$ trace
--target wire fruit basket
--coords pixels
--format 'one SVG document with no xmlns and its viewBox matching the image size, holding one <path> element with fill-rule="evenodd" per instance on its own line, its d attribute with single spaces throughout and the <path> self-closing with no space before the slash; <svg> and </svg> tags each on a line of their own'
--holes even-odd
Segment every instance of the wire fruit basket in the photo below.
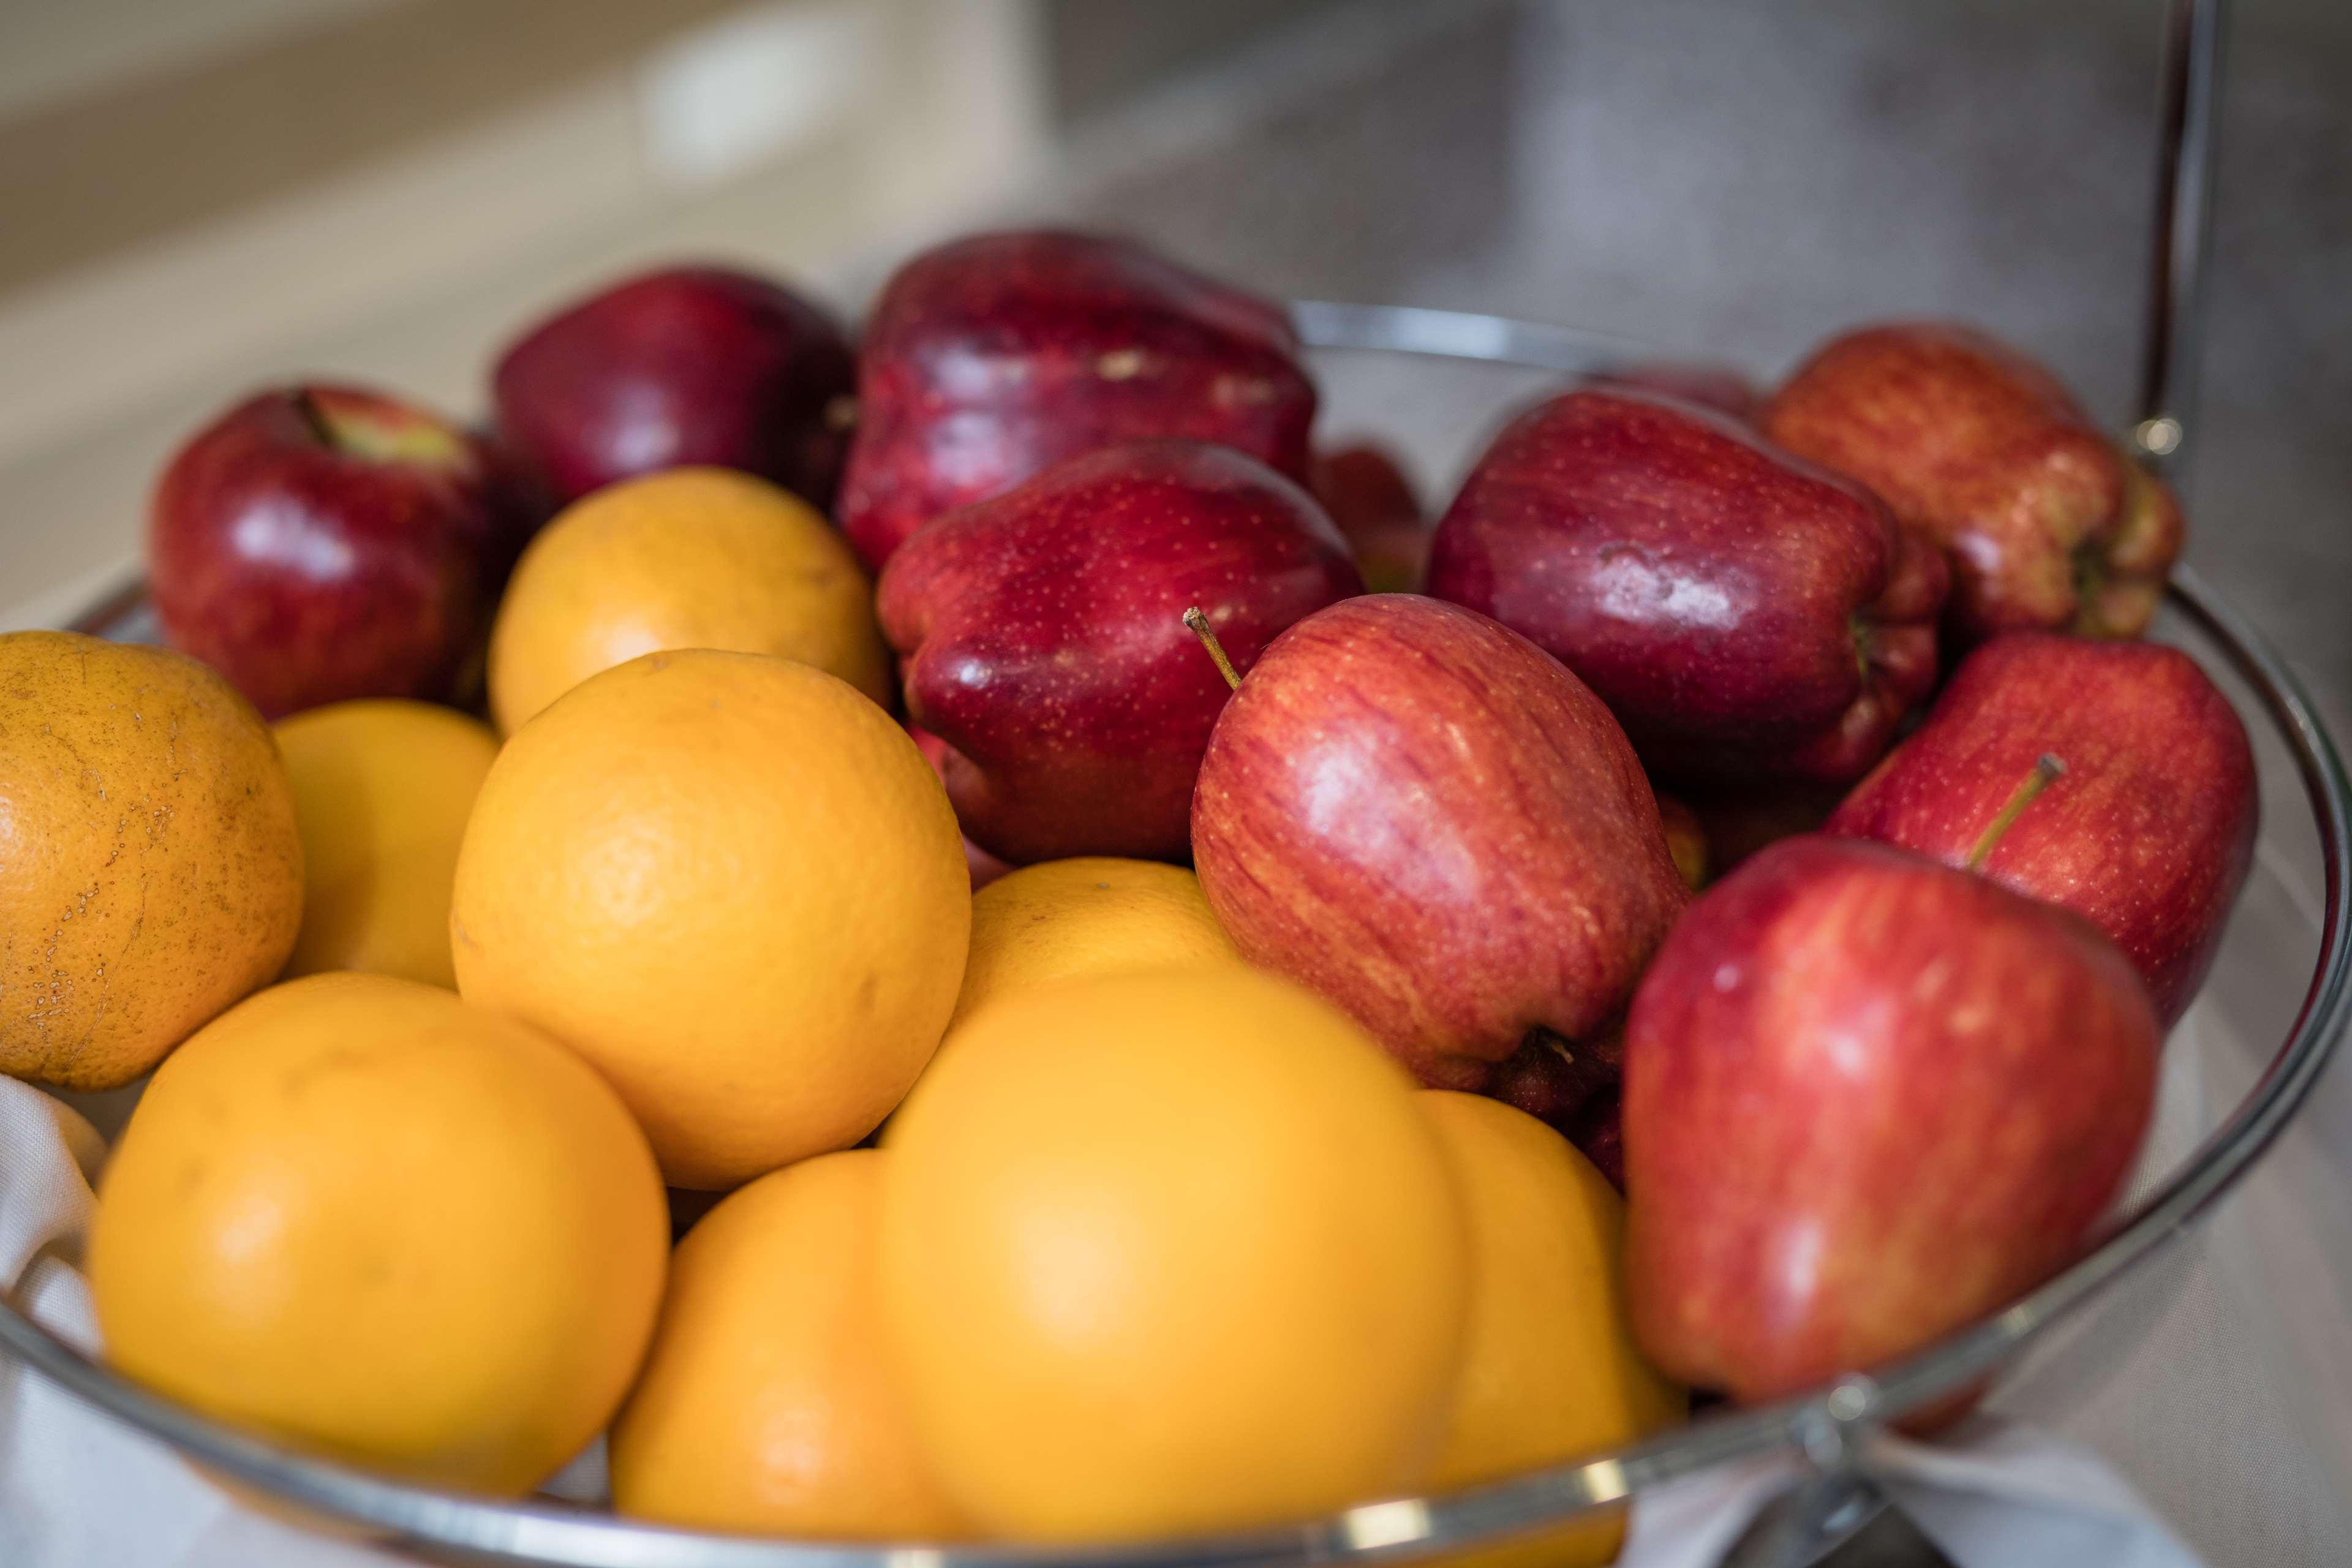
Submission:
<svg viewBox="0 0 2352 1568">
<path fill-rule="evenodd" d="M 814 1543 L 703 1533 L 640 1523 L 545 1498 L 514 1503 L 415 1486 L 295 1451 L 212 1421 L 145 1391 L 61 1340 L 0 1295 L 0 1348 L 117 1421 L 162 1441 L 200 1467 L 317 1526 L 435 1559 L 590 1568 L 1003 1568 L 1087 1562 L 1145 1568 L 1415 1560 L 1542 1531 L 1659 1486 L 1748 1458 L 1795 1450 L 1815 1479 L 1790 1500 L 1799 1524 L 1780 1561 L 1807 1561 L 1868 1519 L 1867 1434 L 1995 1379 L 2053 1330 L 2084 1321 L 2095 1298 L 2150 1263 L 2252 1169 L 2304 1103 L 2352 1021 L 2352 920 L 2344 886 L 2352 857 L 2352 789 L 2335 747 L 2286 663 L 2207 584 L 2186 568 L 2177 573 L 2154 636 L 2189 650 L 2231 697 L 2253 738 L 2264 810 L 2254 869 L 2206 992 L 2168 1046 L 2168 1094 L 2186 1058 L 2200 1081 L 2184 1113 L 2163 1117 L 2126 1204 L 2091 1250 L 2053 1279 L 1972 1325 L 1898 1360 L 1772 1405 L 1717 1412 L 1646 1442 L 1461 1493 L 1376 1501 L 1318 1521 L 1229 1536 L 1089 1549 Z M 1640 346 L 1587 332 L 1466 312 L 1308 301 L 1293 307 L 1301 340 L 1315 353 L 1335 413 L 1397 433 L 1424 473 L 1457 473 L 1495 423 L 1541 389 L 1642 356 Z M 2136 443 L 2147 458 L 2176 468 L 2185 453 L 2187 374 L 2201 253 L 2219 9 L 2208 0 L 2183 0 L 2174 7 L 2149 350 Z M 152 635 L 135 584 L 90 610 L 76 629 L 128 639 Z"/>
</svg>

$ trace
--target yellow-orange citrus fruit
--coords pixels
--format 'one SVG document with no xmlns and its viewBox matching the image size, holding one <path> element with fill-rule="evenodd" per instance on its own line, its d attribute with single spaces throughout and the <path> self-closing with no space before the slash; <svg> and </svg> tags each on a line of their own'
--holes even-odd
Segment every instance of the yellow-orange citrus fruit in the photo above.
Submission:
<svg viewBox="0 0 2352 1568">
<path fill-rule="evenodd" d="M 677 1246 L 656 1341 L 639 1384 L 609 1436 L 614 1504 L 622 1512 L 687 1526 L 830 1540 L 944 1540 L 964 1532 L 914 1435 L 896 1365 L 883 1343 L 873 1269 L 882 1152 L 859 1149 L 818 1157 L 769 1174 L 723 1199 Z"/>
<path fill-rule="evenodd" d="M 893 1110 L 936 1049 L 961 980 L 971 905 L 959 829 L 940 784 L 904 731 L 880 708 L 833 676 L 783 658 L 712 650 L 649 655 L 585 681 L 508 740 L 481 791 L 460 852 L 451 918 L 458 989 L 470 1001 L 535 1023 L 588 1057 L 618 1089 L 646 1130 L 672 1185 L 722 1190 L 795 1160 L 855 1143 Z"/>
<path fill-rule="evenodd" d="M 92 1299 L 109 1359 L 130 1376 L 203 1412 L 350 1460 L 440 1484 L 510 1495 L 528 1491 L 600 1430 L 627 1389 L 650 1336 L 660 1296 L 668 1232 L 651 1152 L 615 1094 L 579 1058 L 527 1026 L 470 1007 L 447 991 L 382 976 L 344 973 L 310 976 L 259 993 L 195 1034 L 154 1076 L 104 1173 L 88 1253 Z"/>
<path fill-rule="evenodd" d="M 1438 1440 L 1454 1384 L 1465 1299 L 1465 1229 L 1445 1157 L 1404 1073 L 1344 1015 L 1288 982 L 1237 966 L 1077 979 L 1007 996 L 975 1015 L 908 1100 L 886 1137 L 880 1265 L 882 1308 L 919 1430 L 950 1496 L 990 1533 L 1026 1540 L 1114 1539 L 1190 1532 L 1310 1515 L 1418 1482 Z"/>
<path fill-rule="evenodd" d="M 304 853 L 305 886 L 301 928 L 285 972 L 289 977 L 331 970 L 358 970 L 455 987 L 448 934 L 450 895 L 458 845 L 476 796 L 499 747 L 487 725 L 446 708 L 415 701 L 363 699 L 310 710 L 279 721 L 275 731 L 291 782 Z"/>
<path fill-rule="evenodd" d="M 492 715 L 508 734 L 590 675 L 660 649 L 708 648 L 782 655 L 828 670 L 885 704 L 894 693 L 890 666 L 873 613 L 871 584 L 844 537 L 806 502 L 761 479 L 721 468 L 681 468 L 614 483 L 573 502 L 534 538 L 518 565 L 497 615 L 488 660 Z"/>
<path fill-rule="evenodd" d="M 981 889 L 973 897 L 971 950 L 953 1023 L 992 999 L 1045 984 L 1078 976 L 1238 962 L 1238 954 L 1213 915 L 1192 871 L 1161 863 L 1114 858 L 1087 857 L 1039 863 L 1010 872 Z"/>
<path fill-rule="evenodd" d="M 214 671 L 176 653 L 58 632 L 0 634 L 0 1072 L 76 1089 L 114 1089 L 136 1079 L 200 1026 L 279 973 L 301 917 L 302 858 L 291 790 L 268 727 L 249 705 Z"/>
<path fill-rule="evenodd" d="M 1642 1359 L 1626 1316 L 1622 1267 L 1623 1202 L 1588 1160 L 1550 1127 L 1516 1109 L 1484 1097 L 1431 1090 L 1420 1098 L 1451 1159 L 1464 1202 L 1470 1237 L 1469 1303 L 1465 1354 L 1445 1439 L 1428 1484 L 1435 1491 L 1468 1487 L 1620 1446 L 1685 1418 L 1685 1398 Z M 1615 1557 L 1622 1540 L 1622 1513 L 1613 1512 L 1454 1561 L 1459 1568 L 1606 1563 Z"/>
</svg>

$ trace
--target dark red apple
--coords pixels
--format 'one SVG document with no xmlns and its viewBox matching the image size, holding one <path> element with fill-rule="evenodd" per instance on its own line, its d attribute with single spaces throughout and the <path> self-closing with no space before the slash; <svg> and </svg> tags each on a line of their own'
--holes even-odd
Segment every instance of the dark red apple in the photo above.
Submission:
<svg viewBox="0 0 2352 1568">
<path fill-rule="evenodd" d="M 2120 950 L 2077 915 L 1885 845 L 1815 835 L 1769 847 L 1694 902 L 1644 975 L 1628 1017 L 1623 1093 L 1630 1310 L 1643 1347 L 1669 1375 L 1753 1401 L 1785 1394 L 1902 1353 L 1996 1309 L 2069 1262 L 2120 1189 L 2151 1117 L 2159 1027 L 2145 986 Z"/>
<path fill-rule="evenodd" d="M 885 288 L 866 328 L 858 361 L 858 423 L 842 489 L 839 519 L 845 533 L 876 571 L 917 528 L 946 511 L 994 495 L 1059 460 L 1118 441 L 1173 437 L 1232 446 L 1304 482 L 1315 398 L 1286 314 L 1276 306 L 1187 269 L 1126 240 L 1052 230 L 977 235 L 934 248 L 904 264 Z"/>
<path fill-rule="evenodd" d="M 1353 599 L 1303 619 L 1265 649 L 1216 721 L 1192 807 L 1193 857 L 1207 900 L 1245 959 L 1307 984 L 1354 1016 L 1428 1086 L 1493 1093 L 1559 1121 L 1615 1077 L 1612 1026 L 1650 955 L 1689 897 L 1670 855 L 1650 784 L 1608 709 L 1556 659 L 1487 617 L 1430 598 L 1391 595 Z"/>
<path fill-rule="evenodd" d="M 1567 1130 L 1567 1135 L 1622 1195 L 1626 1184 L 1622 1128 L 1622 1098 L 1621 1089 L 1612 1089 L 1591 1099 Z"/>
<path fill-rule="evenodd" d="M 722 466 L 766 477 L 824 509 L 832 501 L 846 441 L 854 370 L 849 345 L 831 317 L 799 295 L 765 278 L 708 266 L 667 268 L 630 279 L 563 309 L 535 326 L 502 353 L 494 374 L 499 427 L 564 501 L 625 477 L 686 465 Z"/>
<path fill-rule="evenodd" d="M 1430 540 L 1430 523 L 1399 460 L 1384 447 L 1370 441 L 1317 453 L 1311 467 L 1309 488 L 1351 544 L 1369 592 L 1417 592 L 1422 585 Z"/>
<path fill-rule="evenodd" d="M 1722 413 L 1740 421 L 1753 421 L 1762 401 L 1761 394 L 1745 373 L 1736 367 L 1712 362 L 1685 361 L 1637 361 L 1595 373 L 1589 378 L 1594 383 L 1657 394 Z"/>
<path fill-rule="evenodd" d="M 1773 842 L 1821 830 L 1842 798 L 1842 786 L 1796 782 L 1748 785 L 1729 784 L 1689 791 L 1681 797 L 1701 826 L 1710 879 L 1718 879 Z"/>
<path fill-rule="evenodd" d="M 2097 642 L 2056 634 L 2017 634 L 1988 642 L 1965 660 L 1925 721 L 1837 808 L 1828 830 L 1896 844 L 1954 866 L 1975 868 L 2005 886 L 2074 910 L 2107 933 L 2137 966 L 2168 1024 L 2187 1008 L 2210 965 L 2251 862 L 2260 811 L 2253 756 L 2243 725 L 2228 700 L 2187 654 L 2159 644 Z"/>
<path fill-rule="evenodd" d="M 981 847 L 966 836 L 963 840 L 971 888 L 976 891 L 1015 868 Z M 940 775 L 944 786 L 947 777 L 947 758 L 950 750 L 946 742 L 916 725 L 909 724 L 905 727 L 926 760 Z"/>
<path fill-rule="evenodd" d="M 1564 661 L 1609 705 L 1654 773 L 1716 780 L 1788 777 L 1843 783 L 1858 776 L 1885 750 L 1904 716 L 1935 684 L 1937 621 L 1947 574 L 1938 552 L 1900 528 L 1882 503 L 1856 485 L 1774 450 L 1723 416 L 1643 395 L 1586 387 L 1540 403 L 1505 429 L 1474 468 L 1437 529 L 1430 562 L 1429 592 L 1496 618 Z"/>
<path fill-rule="evenodd" d="M 893 556 L 878 584 L 877 605 L 884 634 L 899 652 L 910 720 L 946 742 L 940 771 L 961 819 L 974 843 L 1014 865 L 1087 853 L 1181 859 L 1187 852 L 1193 778 L 1228 688 L 1183 623 L 1187 608 L 1200 606 L 1242 668 L 1285 626 L 1361 587 L 1343 540 L 1305 490 L 1234 448 L 1171 440 L 1125 443 L 1066 460 L 1000 496 L 939 519 Z"/>
<path fill-rule="evenodd" d="M 261 393 L 237 405 L 187 442 L 164 470 L 152 500 L 148 542 L 151 593 L 163 630 L 173 646 L 215 667 L 269 718 L 334 700 L 370 696 L 463 700 L 479 682 L 481 648 L 498 593 L 532 523 L 518 512 L 510 482 L 488 449 L 451 421 L 385 395 L 343 386 L 309 384 Z"/>
<path fill-rule="evenodd" d="M 2068 629 L 2092 636 L 2133 637 L 2146 628 L 2183 541 L 2183 521 L 2171 490 L 2125 456 L 2050 372 L 2015 350 L 1969 328 L 1931 323 L 1899 323 L 1852 331 L 1822 346 L 1770 397 L 1759 422 L 1768 438 L 1866 484 L 1889 502 L 1903 521 L 1939 543 L 1951 556 L 1955 583 L 1947 621 L 1964 642 L 2016 629 Z"/>
</svg>

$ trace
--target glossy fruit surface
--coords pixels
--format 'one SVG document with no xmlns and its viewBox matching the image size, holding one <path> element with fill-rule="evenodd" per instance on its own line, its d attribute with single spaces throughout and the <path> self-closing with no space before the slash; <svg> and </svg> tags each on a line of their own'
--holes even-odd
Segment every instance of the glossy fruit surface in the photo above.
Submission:
<svg viewBox="0 0 2352 1568">
<path fill-rule="evenodd" d="M 261 393 L 234 406 L 184 444 L 158 480 L 148 521 L 148 577 L 158 619 L 170 643 L 218 669 L 269 719 L 334 700 L 377 697 L 465 701 L 478 695 L 481 652 L 498 593 L 536 517 L 518 512 L 510 479 L 482 443 L 441 416 L 386 394 L 345 385 L 301 384 Z"/>
<path fill-rule="evenodd" d="M 289 977 L 332 970 L 357 970 L 456 988 L 447 930 L 456 862 L 467 817 L 498 750 L 497 737 L 479 721 L 436 705 L 377 699 L 326 705 L 279 721 L 274 731 L 290 779 L 303 847 L 304 884 L 301 929 L 284 972 Z"/>
<path fill-rule="evenodd" d="M 2128 459 L 2052 373 L 2020 352 L 1975 329 L 1933 322 L 1899 322 L 1852 331 L 1826 342 L 1772 395 L 1760 414 L 1760 427 L 1774 443 L 1865 483 L 1894 508 L 1898 518 L 1949 552 L 1955 578 L 1947 621 L 1963 642 L 2021 629 L 2059 629 L 2102 637 L 2137 637 L 2148 624 L 2184 540 L 2184 521 L 2170 489 Z"/>
<path fill-rule="evenodd" d="M 1483 615 L 1412 595 L 1349 599 L 1301 622 L 1268 647 L 1220 716 L 1201 771 L 1193 812 L 1195 864 L 1211 907 L 1244 956 L 1328 996 L 1367 1026 L 1429 1087 L 1502 1092 L 1505 1076 L 1533 1080 L 1562 1068 L 1580 1094 L 1609 1081 L 1606 1037 L 1649 958 L 1689 897 L 1668 850 L 1654 796 L 1622 731 L 1601 702 L 1557 660 Z"/>
<path fill-rule="evenodd" d="M 537 324 L 502 353 L 494 374 L 499 430 L 562 500 L 572 500 L 608 483 L 668 468 L 711 464 L 759 475 L 824 508 L 831 503 L 846 439 L 843 407 L 855 378 L 849 346 L 833 319 L 796 293 L 767 279 L 730 268 L 706 266 L 660 269 L 623 280 Z"/>
<path fill-rule="evenodd" d="M 433 1484 L 518 1496 L 541 1482 L 601 1430 L 636 1373 L 661 1297 L 667 1235 L 660 1184 L 644 1138 L 610 1087 L 574 1056 L 530 1027 L 474 1009 L 445 991 L 379 975 L 316 974 L 261 993 L 211 1024 L 173 1057 L 146 1090 L 105 1173 L 88 1251 L 91 1296 L 110 1363 L 133 1378 L 194 1409 L 342 1459 Z"/>
<path fill-rule="evenodd" d="M 1147 441 L 1106 447 L 1058 465 L 1001 496 L 936 521 L 891 561 L 877 588 L 882 629 L 899 654 L 910 720 L 947 742 L 941 771 L 965 831 L 985 849 L 1014 865 L 1085 854 L 1180 860 L 1186 854 L 1194 774 L 1229 688 L 1183 619 L 1198 607 L 1241 669 L 1286 626 L 1361 588 L 1344 540 L 1305 491 L 1238 451 L 1189 441 Z"/>
<path fill-rule="evenodd" d="M 1115 442 L 1167 437 L 1214 443 L 1244 452 L 1303 482 L 1316 395 L 1299 363 L 1297 343 L 1283 310 L 1118 238 L 1056 231 L 1017 231 L 965 237 L 908 260 L 887 283 L 866 326 L 858 359 L 858 419 L 837 513 L 845 532 L 877 571 L 918 528 L 949 510 L 989 498 L 1062 460 Z"/>
<path fill-rule="evenodd" d="M 2115 945 L 2077 916 L 1906 851 L 1853 839 L 1809 835 L 1764 849 L 1696 900 L 1643 977 L 1627 1024 L 1623 1117 L 1629 1202 L 1628 1277 L 1635 1326 L 1644 1351 L 1667 1374 L 1755 1401 L 1790 1393 L 1910 1351 L 1999 1307 L 2068 1263 L 2121 1188 L 2152 1114 L 2159 1029 L 2144 984 Z"/>
<path fill-rule="evenodd" d="M 885 1310 L 925 1441 L 950 1490 L 992 1534 L 1041 1541 L 1134 1539 L 1297 1519 L 1417 1485 L 1439 1438 L 1459 1352 L 1467 1272 L 1464 1222 L 1446 1159 L 1401 1071 L 1343 1015 L 1280 979 L 1236 967 L 1076 980 L 1012 996 L 975 1016 L 908 1099 L 887 1134 L 880 1263 Z"/>
<path fill-rule="evenodd" d="M 873 616 L 870 582 L 838 533 L 811 506 L 764 480 L 722 468 L 677 468 L 608 486 L 568 508 L 536 538 L 520 563 L 499 611 L 489 651 L 490 706 L 501 731 L 509 733 L 586 678 L 644 654 L 667 649 L 710 648 L 789 657 L 837 676 L 887 707 L 896 700 L 895 681 Z"/>
<path fill-rule="evenodd" d="M 623 1514 L 689 1527 L 833 1540 L 940 1541 L 968 1529 L 942 1493 L 915 1436 L 897 1367 L 884 1342 L 874 1268 L 883 1153 L 855 1150 L 820 1156 L 767 1175 L 723 1199 L 677 1247 L 658 1328 L 642 1375 L 611 1432 L 609 1454 L 615 1510 Z"/>
<path fill-rule="evenodd" d="M 1042 985 L 1088 975 L 1227 964 L 1239 961 L 1189 869 L 1150 861 L 1090 857 L 1045 862 L 1010 872 L 974 894 L 971 946 L 951 1028 L 986 1004 Z"/>
<path fill-rule="evenodd" d="M 484 786 L 459 854 L 451 936 L 460 992 L 483 1006 L 530 1021 L 581 1052 L 613 1081 L 646 1129 L 672 1186 L 725 1189 L 793 1161 L 857 1142 L 888 1114 L 936 1048 L 960 985 L 970 925 L 969 881 L 953 816 L 934 775 L 899 725 L 862 693 L 811 667 L 768 656 L 691 649 L 636 658 L 578 686 L 508 740 Z"/>
<path fill-rule="evenodd" d="M 2079 913 L 2111 936 L 2138 967 L 2168 1024 L 2188 1008 L 2210 965 L 2250 867 L 2258 829 L 2259 790 L 2251 742 L 2231 702 L 2187 654 L 2163 645 L 2089 640 L 2053 634 L 2015 634 L 1988 643 L 1965 660 L 1922 727 L 1837 807 L 1827 831 L 1893 843 L 1958 867 L 1974 863 L 1997 882 Z M 2008 810 L 2048 757 L 2061 769 L 2012 814 Z"/>
<path fill-rule="evenodd" d="M 1509 426 L 1476 464 L 1437 529 L 1430 561 L 1429 592 L 1493 616 L 1558 657 L 1610 705 L 1652 771 L 1671 777 L 1853 780 L 1874 762 L 1937 678 L 1937 623 L 1948 576 L 1939 551 L 1900 527 L 1883 503 L 1853 483 L 1775 450 L 1735 420 L 1659 398 L 1588 386 L 1542 403 Z"/>
<path fill-rule="evenodd" d="M 1453 1163 L 1471 1233 L 1470 1311 L 1448 1434 L 1428 1484 L 1435 1491 L 1468 1488 L 1623 1445 L 1684 1419 L 1686 1398 L 1646 1363 L 1633 1340 L 1623 1291 L 1623 1200 L 1560 1134 L 1517 1110 L 1486 1098 L 1434 1090 L 1421 1100 Z M 1596 1564 L 1612 1561 L 1622 1536 L 1622 1512 L 1586 1521 L 1573 1531 L 1549 1534 L 1529 1562 Z"/>
</svg>

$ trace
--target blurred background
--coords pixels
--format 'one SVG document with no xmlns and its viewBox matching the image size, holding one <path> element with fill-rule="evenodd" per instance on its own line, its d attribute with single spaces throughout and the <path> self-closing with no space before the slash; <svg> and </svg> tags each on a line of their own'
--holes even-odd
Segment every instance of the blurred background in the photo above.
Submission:
<svg viewBox="0 0 2352 1568">
<path fill-rule="evenodd" d="M 7 625 L 63 619 L 134 558 L 148 483 L 174 442 L 232 394 L 259 381 L 321 371 L 381 382 L 472 413 L 498 344 L 536 311 L 637 261 L 687 254 L 748 260 L 784 273 L 853 312 L 910 246 L 953 228 L 1045 214 L 1130 231 L 1267 293 L 1460 306 L 1602 329 L 1775 372 L 1834 327 L 1889 312 L 1973 317 L 2053 361 L 2104 417 L 2123 421 L 2135 379 L 2149 219 L 2159 1 L 1591 0 L 0 0 L 0 601 Z M 2273 630 L 2340 714 L 2352 678 L 2352 8 L 2336 0 L 2242 0 L 2232 32 L 2192 558 Z"/>
</svg>

